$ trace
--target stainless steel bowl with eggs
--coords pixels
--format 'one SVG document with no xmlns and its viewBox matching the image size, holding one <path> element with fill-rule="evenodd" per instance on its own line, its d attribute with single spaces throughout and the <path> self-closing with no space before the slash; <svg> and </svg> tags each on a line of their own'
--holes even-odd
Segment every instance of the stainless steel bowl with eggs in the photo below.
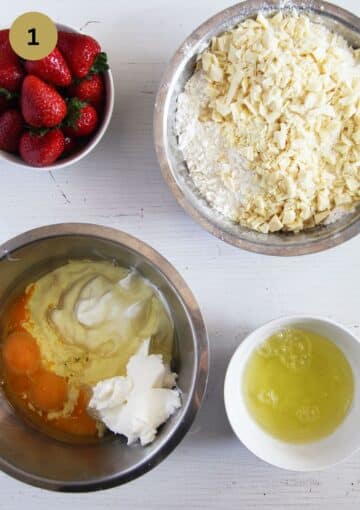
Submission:
<svg viewBox="0 0 360 510">
<path fill-rule="evenodd" d="M 109 228 L 86 224 L 60 224 L 32 230 L 5 243 L 0 248 L 0 304 L 2 313 L 0 327 L 0 468 L 18 479 L 44 488 L 65 491 L 86 491 L 106 488 L 124 483 L 146 472 L 166 457 L 184 437 L 200 406 L 206 386 L 208 367 L 208 348 L 206 331 L 199 308 L 188 287 L 171 265 L 155 251 L 137 239 Z"/>
</svg>

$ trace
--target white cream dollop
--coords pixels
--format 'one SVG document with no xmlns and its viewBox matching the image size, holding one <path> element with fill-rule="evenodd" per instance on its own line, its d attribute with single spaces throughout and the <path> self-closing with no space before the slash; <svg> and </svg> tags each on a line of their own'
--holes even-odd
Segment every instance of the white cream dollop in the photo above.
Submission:
<svg viewBox="0 0 360 510">
<path fill-rule="evenodd" d="M 144 341 L 139 350 L 130 359 L 127 365 L 127 377 L 118 376 L 98 382 L 93 388 L 93 394 L 89 404 L 89 411 L 106 425 L 111 431 L 126 436 L 130 445 L 139 439 L 142 445 L 149 444 L 154 440 L 158 427 L 168 419 L 181 405 L 180 394 L 177 389 L 171 389 L 175 386 L 176 374 L 171 372 L 168 366 L 163 363 L 162 356 L 157 354 L 149 354 L 150 339 Z"/>
<path fill-rule="evenodd" d="M 83 272 L 75 273 L 63 290 L 55 307 L 49 314 L 50 321 L 59 333 L 64 342 L 92 351 L 103 348 L 108 352 L 115 349 L 119 344 L 125 347 L 133 340 L 137 338 L 141 341 L 166 329 L 171 333 L 172 325 L 168 318 L 165 308 L 153 286 L 133 270 L 124 274 L 124 269 L 102 265 L 98 263 L 89 263 Z"/>
</svg>

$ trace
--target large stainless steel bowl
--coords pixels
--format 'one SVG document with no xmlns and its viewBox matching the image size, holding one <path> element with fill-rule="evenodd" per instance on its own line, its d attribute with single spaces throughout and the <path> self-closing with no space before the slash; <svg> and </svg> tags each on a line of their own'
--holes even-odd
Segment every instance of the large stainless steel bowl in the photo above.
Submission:
<svg viewBox="0 0 360 510">
<path fill-rule="evenodd" d="M 205 327 L 199 308 L 191 292 L 184 281 L 176 271 L 164 258 L 151 248 L 137 239 L 113 229 L 87 224 L 61 224 L 36 229 L 21 235 L 0 246 L 0 310 L 2 310 L 13 290 L 27 284 L 71 259 L 87 258 L 113 260 L 122 265 L 134 267 L 161 290 L 169 305 L 175 325 L 176 339 L 176 353 L 173 367 L 178 373 L 178 385 L 182 393 L 182 407 L 161 428 L 154 442 L 146 447 L 136 446 L 128 447 L 121 438 L 112 436 L 98 443 L 85 445 L 63 443 L 40 433 L 22 420 L 13 409 L 0 387 L 0 468 L 7 473 L 25 482 L 48 489 L 63 491 L 86 491 L 102 489 L 121 484 L 140 476 L 162 461 L 177 445 L 187 432 L 199 408 L 205 391 L 208 369 L 208 345 Z"/>
<path fill-rule="evenodd" d="M 315 20 L 320 21 L 333 31 L 341 34 L 355 48 L 360 47 L 360 19 L 349 12 L 329 3 L 318 0 L 292 0 L 288 2 L 283 0 L 248 0 L 227 9 L 214 16 L 199 27 L 185 40 L 170 62 L 161 82 L 155 103 L 154 120 L 154 128 L 155 146 L 159 162 L 165 179 L 180 205 L 199 223 L 212 234 L 231 244 L 252 251 L 272 255 L 299 255 L 316 252 L 335 246 L 354 236 L 360 232 L 360 208 L 327 227 L 323 226 L 297 234 L 276 233 L 266 234 L 257 233 L 234 223 L 215 212 L 201 196 L 190 178 L 182 153 L 179 149 L 175 132 L 175 117 L 177 96 L 183 91 L 185 83 L 193 73 L 196 58 L 208 45 L 212 38 L 233 27 L 248 17 L 254 17 L 260 10 L 267 15 L 281 10 L 285 12 L 295 8 L 300 11 L 304 11 Z"/>
</svg>

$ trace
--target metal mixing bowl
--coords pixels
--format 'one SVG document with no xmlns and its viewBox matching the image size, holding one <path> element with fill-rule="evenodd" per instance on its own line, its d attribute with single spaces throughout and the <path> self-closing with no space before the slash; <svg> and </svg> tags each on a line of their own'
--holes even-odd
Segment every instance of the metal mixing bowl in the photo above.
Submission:
<svg viewBox="0 0 360 510">
<path fill-rule="evenodd" d="M 178 372 L 178 385 L 182 394 L 182 407 L 160 429 L 154 442 L 145 448 L 138 445 L 128 447 L 123 439 L 113 435 L 95 444 L 70 444 L 59 441 L 37 431 L 20 418 L 11 406 L 0 387 L 0 468 L 7 473 L 25 482 L 48 489 L 63 491 L 86 491 L 102 489 L 121 484 L 140 476 L 162 461 L 179 443 L 190 427 L 199 408 L 205 391 L 208 369 L 208 343 L 204 323 L 198 306 L 191 292 L 184 281 L 176 271 L 164 258 L 151 248 L 137 239 L 113 229 L 87 224 L 61 224 L 36 229 L 23 234 L 0 246 L 0 306 L 2 311 L 14 290 L 27 284 L 72 259 L 97 259 L 115 261 L 122 265 L 134 267 L 160 289 L 168 303 L 174 321 L 176 336 L 176 352 L 173 369 Z"/>
<path fill-rule="evenodd" d="M 260 11 L 267 15 L 273 14 L 281 9 L 284 13 L 294 9 L 307 13 L 314 21 L 320 21 L 331 30 L 340 34 L 355 48 L 360 47 L 360 19 L 347 11 L 329 3 L 317 0 L 265 0 L 248 0 L 227 9 L 214 16 L 199 27 L 185 40 L 170 62 L 161 82 L 155 103 L 154 120 L 154 128 L 155 146 L 159 162 L 165 179 L 179 203 L 197 222 L 214 235 L 231 244 L 252 251 L 272 255 L 299 255 L 316 252 L 335 246 L 354 236 L 360 232 L 360 208 L 332 224 L 320 227 L 297 234 L 278 233 L 266 234 L 257 233 L 234 223 L 214 211 L 199 193 L 190 177 L 181 151 L 178 146 L 175 130 L 175 117 L 177 96 L 182 92 L 187 81 L 193 73 L 197 55 L 207 47 L 212 37 L 216 36 L 233 27 L 245 19 L 254 16 Z"/>
</svg>

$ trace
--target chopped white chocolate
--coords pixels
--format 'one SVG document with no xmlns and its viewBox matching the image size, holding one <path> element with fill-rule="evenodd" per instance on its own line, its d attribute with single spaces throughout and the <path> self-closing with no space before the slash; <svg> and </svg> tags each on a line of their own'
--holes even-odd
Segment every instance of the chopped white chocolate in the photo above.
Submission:
<svg viewBox="0 0 360 510">
<path fill-rule="evenodd" d="M 272 232 L 278 231 L 282 229 L 283 228 L 283 224 L 282 223 L 277 215 L 274 215 L 270 221 L 269 226 L 269 231 Z"/>
<path fill-rule="evenodd" d="M 179 97 L 176 127 L 180 146 L 195 184 L 208 201 L 220 212 L 234 221 L 264 233 L 285 230 L 295 232 L 322 223 L 336 207 L 349 211 L 360 201 L 360 51 L 351 49 L 342 37 L 329 31 L 325 26 L 311 21 L 307 16 L 294 13 L 285 17 L 281 12 L 268 19 L 261 14 L 255 19 L 248 19 L 233 29 L 213 39 L 209 48 L 200 55 L 196 72 Z"/>
</svg>

